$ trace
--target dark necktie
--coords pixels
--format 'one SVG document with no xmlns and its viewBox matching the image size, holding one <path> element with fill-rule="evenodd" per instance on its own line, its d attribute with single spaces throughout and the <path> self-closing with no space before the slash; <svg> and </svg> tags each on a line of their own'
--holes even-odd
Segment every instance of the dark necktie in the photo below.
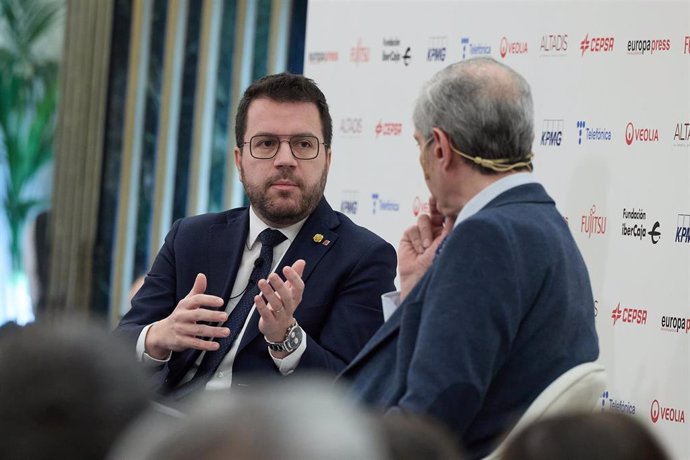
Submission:
<svg viewBox="0 0 690 460">
<path fill-rule="evenodd" d="M 192 380 L 206 382 L 215 371 L 232 346 L 240 332 L 254 304 L 254 298 L 259 292 L 258 281 L 267 277 L 270 271 L 273 261 L 273 248 L 287 238 L 279 230 L 266 229 L 257 236 L 262 244 L 259 258 L 255 262 L 245 292 L 225 322 L 222 326 L 230 329 L 230 336 L 216 339 L 220 345 L 219 350 L 206 352 L 196 373 Z"/>
</svg>

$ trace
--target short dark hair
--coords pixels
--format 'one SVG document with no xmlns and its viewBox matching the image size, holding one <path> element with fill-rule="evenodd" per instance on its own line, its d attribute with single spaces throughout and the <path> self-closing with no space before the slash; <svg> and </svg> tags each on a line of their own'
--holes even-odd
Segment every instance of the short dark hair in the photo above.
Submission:
<svg viewBox="0 0 690 460">
<path fill-rule="evenodd" d="M 332 120 L 326 98 L 314 81 L 301 75 L 286 73 L 265 76 L 251 84 L 246 90 L 238 106 L 235 126 L 236 144 L 238 148 L 242 147 L 246 130 L 248 109 L 252 101 L 263 97 L 278 102 L 307 102 L 315 104 L 319 112 L 325 144 L 330 147 L 332 138 Z"/>
</svg>

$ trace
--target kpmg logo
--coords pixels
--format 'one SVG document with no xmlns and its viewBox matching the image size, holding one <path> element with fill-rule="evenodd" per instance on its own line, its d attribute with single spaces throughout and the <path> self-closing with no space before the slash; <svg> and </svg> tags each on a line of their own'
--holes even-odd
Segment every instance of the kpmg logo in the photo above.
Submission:
<svg viewBox="0 0 690 460">
<path fill-rule="evenodd" d="M 646 128 L 636 128 L 632 122 L 628 122 L 625 129 L 625 140 L 626 144 L 630 146 L 634 142 L 659 142 L 659 133 L 658 129 L 645 127 Z"/>
<path fill-rule="evenodd" d="M 500 52 L 501 58 L 505 58 L 508 54 L 528 54 L 528 47 L 527 42 L 510 41 L 507 37 L 503 36 L 500 42 Z"/>
<path fill-rule="evenodd" d="M 446 60 L 447 52 L 447 36 L 438 36 L 434 37 L 429 37 L 429 45 L 427 51 L 426 60 L 429 62 L 443 62 Z"/>
<path fill-rule="evenodd" d="M 675 243 L 690 243 L 690 214 L 677 214 L 677 225 L 675 239 Z"/>
<path fill-rule="evenodd" d="M 543 128 L 541 134 L 541 138 L 540 145 L 547 147 L 557 147 L 561 146 L 563 134 L 564 119 L 543 119 Z"/>
<path fill-rule="evenodd" d="M 640 241 L 648 240 L 653 244 L 657 244 L 661 236 L 660 227 L 660 223 L 656 220 L 652 225 L 652 227 L 648 229 L 646 219 L 647 221 L 647 214 L 643 209 L 639 208 L 638 209 L 634 208 L 623 208 L 622 215 L 623 222 L 622 223 L 621 234 L 623 237 L 630 238 Z"/>
<path fill-rule="evenodd" d="M 648 311 L 646 308 L 632 307 L 623 307 L 622 309 L 620 301 L 612 311 L 611 317 L 613 321 L 613 327 L 620 319 L 621 323 L 636 325 L 646 325 Z"/>
<path fill-rule="evenodd" d="M 419 216 L 421 214 L 429 214 L 430 210 L 428 201 L 423 201 L 419 196 L 415 196 L 413 203 L 412 210 L 415 217 Z"/>
<path fill-rule="evenodd" d="M 408 66 L 411 58 L 411 49 L 408 45 L 406 48 L 401 46 L 399 38 L 383 38 L 382 62 L 398 63 L 403 62 L 405 66 Z"/>
<path fill-rule="evenodd" d="M 578 137 L 578 145 L 582 145 L 584 141 L 611 141 L 612 137 L 612 132 L 605 128 L 590 128 L 585 120 L 577 121 Z"/>
<path fill-rule="evenodd" d="M 543 35 L 540 42 L 540 56 L 545 57 L 566 56 L 568 47 L 568 34 L 552 34 L 548 35 Z"/>
<path fill-rule="evenodd" d="M 342 198 L 341 202 L 340 211 L 345 214 L 356 215 L 358 210 L 358 200 L 359 192 L 355 190 L 344 190 L 342 194 Z"/>
<path fill-rule="evenodd" d="M 673 139 L 674 141 L 674 146 L 679 147 L 690 147 L 690 122 L 680 122 L 675 124 L 674 135 Z"/>
<path fill-rule="evenodd" d="M 661 52 L 666 52 L 670 51 L 671 43 L 670 39 L 645 39 L 629 40 L 627 43 L 627 54 L 634 55 L 643 55 L 646 53 L 649 55 Z"/>
<path fill-rule="evenodd" d="M 337 51 L 317 51 L 308 53 L 309 64 L 319 64 L 331 62 L 337 62 L 339 59 L 339 55 Z"/>
<path fill-rule="evenodd" d="M 350 49 L 350 62 L 353 62 L 357 64 L 362 63 L 368 63 L 370 60 L 370 48 L 363 45 L 361 37 L 359 38 L 356 45 Z"/>
<path fill-rule="evenodd" d="M 594 235 L 601 235 L 605 234 L 606 230 L 607 217 L 598 215 L 596 205 L 592 205 L 588 214 L 581 216 L 581 233 L 586 233 L 590 239 Z"/>
<path fill-rule="evenodd" d="M 478 56 L 486 56 L 491 55 L 492 49 L 490 45 L 481 43 L 473 43 L 469 37 L 461 37 L 462 55 L 462 59 Z"/>
<path fill-rule="evenodd" d="M 602 395 L 601 400 L 601 411 L 609 411 L 624 414 L 631 415 L 635 415 L 636 411 L 636 406 L 630 402 L 622 400 L 618 400 L 610 396 L 609 391 L 605 390 Z"/>
<path fill-rule="evenodd" d="M 341 134 L 346 137 L 356 137 L 362 134 L 363 130 L 363 119 L 360 117 L 345 117 L 340 120 L 339 129 Z"/>
<path fill-rule="evenodd" d="M 661 320 L 661 330 L 667 332 L 675 332 L 673 333 L 684 332 L 686 335 L 690 329 L 690 318 L 682 317 L 662 315 Z"/>
<path fill-rule="evenodd" d="M 588 33 L 580 43 L 581 56 L 584 56 L 587 51 L 591 53 L 609 52 L 613 52 L 614 42 L 614 37 L 594 37 L 590 38 Z"/>
<path fill-rule="evenodd" d="M 685 423 L 685 415 L 683 409 L 668 407 L 664 406 L 656 399 L 651 402 L 650 415 L 651 421 L 655 424 L 662 421 L 666 422 Z"/>
<path fill-rule="evenodd" d="M 380 119 L 375 128 L 376 137 L 383 136 L 397 136 L 401 135 L 402 131 L 402 123 L 396 122 L 382 122 Z"/>
<path fill-rule="evenodd" d="M 386 200 L 382 199 L 378 193 L 372 193 L 372 200 L 373 204 L 372 213 L 375 214 L 379 211 L 384 212 L 399 212 L 399 203 L 390 200 Z"/>
</svg>

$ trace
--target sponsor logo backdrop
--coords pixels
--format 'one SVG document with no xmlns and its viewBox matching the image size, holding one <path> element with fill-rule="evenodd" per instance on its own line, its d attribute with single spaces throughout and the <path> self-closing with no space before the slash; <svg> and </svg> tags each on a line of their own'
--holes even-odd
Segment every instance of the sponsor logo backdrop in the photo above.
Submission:
<svg viewBox="0 0 690 460">
<path fill-rule="evenodd" d="M 616 1 L 583 2 L 413 1 L 379 1 L 311 0 L 308 14 L 305 73 L 319 84 L 330 102 L 334 123 L 333 160 L 326 194 L 333 207 L 397 245 L 402 233 L 427 207 L 428 192 L 423 181 L 411 118 L 413 105 L 421 84 L 446 65 L 471 57 L 488 55 L 515 68 L 531 82 L 535 103 L 535 174 L 556 201 L 587 262 L 593 287 L 602 363 L 608 368 L 609 384 L 601 399 L 601 410 L 615 410 L 641 419 L 662 438 L 675 458 L 690 458 L 685 412 L 690 406 L 690 350 L 690 176 L 690 2 L 649 1 L 622 4 Z"/>
</svg>

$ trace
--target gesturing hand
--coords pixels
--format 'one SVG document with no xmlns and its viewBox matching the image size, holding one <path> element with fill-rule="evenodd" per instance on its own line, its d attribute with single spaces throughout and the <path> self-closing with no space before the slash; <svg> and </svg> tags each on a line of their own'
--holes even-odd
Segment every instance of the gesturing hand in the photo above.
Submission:
<svg viewBox="0 0 690 460">
<path fill-rule="evenodd" d="M 424 275 L 433 262 L 437 248 L 441 242 L 452 229 L 453 222 L 439 213 L 435 198 L 431 196 L 429 203 L 430 215 L 423 214 L 419 216 L 417 224 L 410 227 L 405 231 L 401 239 L 398 250 L 398 266 L 401 284 L 401 301 L 406 296 Z"/>
<path fill-rule="evenodd" d="M 304 291 L 304 283 L 301 277 L 304 271 L 306 262 L 300 258 L 291 267 L 287 266 L 283 268 L 283 273 L 286 279 L 285 283 L 276 273 L 271 273 L 266 280 L 259 280 L 258 285 L 262 294 L 255 297 L 256 307 L 261 317 L 258 326 L 261 333 L 269 340 L 273 342 L 279 342 L 284 340 L 287 329 L 294 324 L 294 313 L 302 299 L 302 295 Z M 278 352 L 274 354 L 278 357 Z"/>
<path fill-rule="evenodd" d="M 198 322 L 223 323 L 227 318 L 227 312 L 203 308 L 206 306 L 216 308 L 223 306 L 224 302 L 220 297 L 204 294 L 207 287 L 207 281 L 204 274 L 198 273 L 192 288 L 186 297 L 179 302 L 173 312 L 166 318 L 156 322 L 149 329 L 145 339 L 145 350 L 152 357 L 158 359 L 164 359 L 173 351 L 182 351 L 190 348 L 208 351 L 216 350 L 219 346 L 217 342 L 203 339 L 199 337 L 227 337 L 230 332 L 228 328 L 202 324 Z"/>
</svg>

